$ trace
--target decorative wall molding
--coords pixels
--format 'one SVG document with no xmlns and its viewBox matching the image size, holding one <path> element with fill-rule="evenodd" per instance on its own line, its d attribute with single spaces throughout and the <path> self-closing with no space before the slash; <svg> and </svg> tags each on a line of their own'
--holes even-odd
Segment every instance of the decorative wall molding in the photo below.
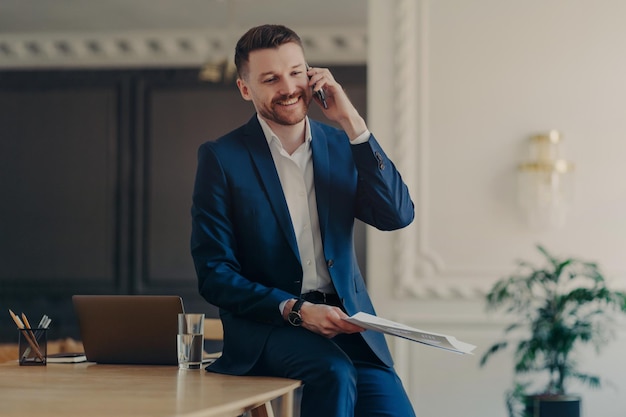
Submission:
<svg viewBox="0 0 626 417">
<path fill-rule="evenodd" d="M 404 283 L 403 292 L 400 297 L 422 300 L 437 300 L 441 301 L 448 300 L 472 300 L 483 299 L 491 286 L 491 281 L 464 278 L 454 279 L 425 279 L 417 277 L 412 280 L 408 280 Z"/>
<path fill-rule="evenodd" d="M 428 0 L 395 0 L 393 20 L 394 100 L 394 116 L 395 160 L 412 192 L 416 210 L 416 218 L 412 225 L 393 234 L 394 296 L 399 299 L 435 299 L 439 300 L 456 299 L 470 300 L 484 297 L 492 281 L 484 277 L 496 277 L 503 272 L 487 266 L 479 271 L 468 268 L 446 266 L 442 257 L 428 246 L 428 239 L 430 235 L 429 188 L 431 181 L 429 177 L 429 166 L 431 159 L 429 151 L 429 51 Z"/>
<path fill-rule="evenodd" d="M 417 57 L 415 52 L 416 32 L 415 18 L 416 14 L 416 2 L 412 0 L 396 0 L 392 6 L 393 14 L 393 71 L 393 115 L 394 119 L 393 130 L 393 136 L 395 141 L 394 152 L 394 158 L 410 188 L 415 189 L 414 185 L 418 185 L 419 176 L 414 157 L 419 154 L 415 134 L 418 130 L 418 120 L 415 116 L 418 112 L 415 97 L 418 86 L 417 77 Z M 410 227 L 394 232 L 393 249 L 393 270 L 394 282 L 399 283 L 395 287 L 396 295 L 405 294 L 415 273 L 415 256 L 417 252 L 417 235 L 414 222 Z"/>
<path fill-rule="evenodd" d="M 428 250 L 426 242 L 428 234 L 428 165 L 429 161 L 427 144 L 428 132 L 428 32 L 426 6 L 426 0 L 396 0 L 394 6 L 393 24 L 394 96 L 394 116 L 395 159 L 408 185 L 413 191 L 416 208 L 416 218 L 412 225 L 393 234 L 393 258 L 394 294 L 396 298 L 472 298 L 474 294 L 482 292 L 472 288 L 461 288 L 433 279 L 443 268 L 443 263 L 438 255 Z"/>
<path fill-rule="evenodd" d="M 212 61 L 232 60 L 234 45 L 239 35 L 232 36 L 226 31 L 206 30 L 202 31 L 117 32 L 111 33 L 56 33 L 4 34 L 0 35 L 0 69 L 82 68 L 175 67 L 196 67 Z M 324 28 L 324 30 L 306 28 L 298 31 L 303 41 L 308 60 L 315 63 L 332 64 L 364 64 L 366 60 L 366 28 L 340 28 Z"/>
</svg>

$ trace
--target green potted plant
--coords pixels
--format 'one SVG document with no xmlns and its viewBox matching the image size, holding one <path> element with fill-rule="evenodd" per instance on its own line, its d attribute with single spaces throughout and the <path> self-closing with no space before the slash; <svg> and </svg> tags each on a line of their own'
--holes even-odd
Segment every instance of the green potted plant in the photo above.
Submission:
<svg viewBox="0 0 626 417">
<path fill-rule="evenodd" d="M 537 267 L 527 261 L 520 261 L 518 270 L 510 276 L 503 278 L 496 282 L 486 296 L 487 310 L 505 310 L 514 320 L 505 330 L 505 338 L 492 345 L 481 358 L 480 365 L 484 365 L 492 355 L 514 344 L 514 387 L 507 395 L 507 406 L 510 416 L 580 417 L 580 397 L 571 394 L 567 389 L 570 381 L 577 380 L 591 387 L 601 387 L 600 377 L 580 371 L 574 358 L 575 348 L 583 344 L 592 344 L 597 350 L 613 336 L 612 327 L 616 312 L 626 313 L 626 292 L 610 290 L 597 264 L 573 258 L 560 259 L 553 256 L 541 246 L 536 246 L 546 260 L 545 266 Z M 534 384 L 528 380 L 528 375 L 536 373 L 548 378 L 548 385 L 533 394 L 528 394 Z"/>
</svg>

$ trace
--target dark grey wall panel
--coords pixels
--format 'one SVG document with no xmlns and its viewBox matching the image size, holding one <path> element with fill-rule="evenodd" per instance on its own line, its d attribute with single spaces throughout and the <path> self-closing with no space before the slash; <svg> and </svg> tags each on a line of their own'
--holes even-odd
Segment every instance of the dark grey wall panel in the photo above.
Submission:
<svg viewBox="0 0 626 417">
<path fill-rule="evenodd" d="M 242 100 L 235 87 L 229 89 L 196 91 L 188 90 L 170 90 L 156 89 L 151 92 L 150 126 L 146 152 L 148 168 L 147 229 L 148 243 L 146 248 L 148 252 L 147 279 L 153 281 L 184 280 L 195 285 L 196 279 L 190 254 L 189 240 L 191 231 L 191 199 L 195 175 L 197 150 L 201 143 L 212 140 L 245 122 L 252 114 L 251 105 Z"/>
<path fill-rule="evenodd" d="M 85 90 L 53 90 L 0 93 L 0 124 L 1 128 L 0 153 L 2 160 L 0 167 L 0 274 L 1 280 L 81 280 L 112 281 L 114 277 L 116 173 L 115 136 L 117 129 L 116 91 L 104 89 Z"/>
</svg>

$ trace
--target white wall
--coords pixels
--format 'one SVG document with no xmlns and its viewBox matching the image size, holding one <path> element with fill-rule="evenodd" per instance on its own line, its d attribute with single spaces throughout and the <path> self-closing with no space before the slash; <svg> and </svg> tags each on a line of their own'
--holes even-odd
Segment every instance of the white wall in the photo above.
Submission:
<svg viewBox="0 0 626 417">
<path fill-rule="evenodd" d="M 475 356 L 457 356 L 400 340 L 392 340 L 396 362 L 420 416 L 505 416 L 504 392 L 512 382 L 512 360 L 505 354 L 479 369 L 478 361 L 484 350 L 500 337 L 505 319 L 484 312 L 484 293 L 497 279 L 513 271 L 516 259 L 541 260 L 533 246 L 539 242 L 557 255 L 581 257 L 598 262 L 616 287 L 626 285 L 626 165 L 622 161 L 626 153 L 626 42 L 626 2 L 615 0 L 528 0 L 523 2 L 500 0 L 369 0 L 369 125 L 399 166 L 412 192 L 417 214 L 414 224 L 404 231 L 389 233 L 368 231 L 368 278 L 379 314 L 421 328 L 454 335 L 478 346 Z M 527 227 L 516 204 L 516 167 L 525 156 L 529 136 L 555 128 L 564 133 L 563 156 L 576 163 L 576 199 L 564 229 L 539 231 Z M 583 416 L 623 417 L 626 406 L 626 378 L 621 370 L 625 368 L 626 328 L 599 356 L 589 349 L 580 351 L 582 370 L 598 373 L 616 386 L 595 391 L 577 385 L 571 390 L 583 394 Z"/>
</svg>

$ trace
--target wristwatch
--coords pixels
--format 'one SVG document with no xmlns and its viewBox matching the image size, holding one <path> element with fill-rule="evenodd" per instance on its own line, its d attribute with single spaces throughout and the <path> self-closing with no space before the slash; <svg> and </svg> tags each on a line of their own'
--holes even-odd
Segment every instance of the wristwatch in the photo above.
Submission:
<svg viewBox="0 0 626 417">
<path fill-rule="evenodd" d="M 302 317 L 300 313 L 300 310 L 305 300 L 301 298 L 296 301 L 288 315 L 288 322 L 294 326 L 301 326 L 302 322 Z"/>
</svg>

